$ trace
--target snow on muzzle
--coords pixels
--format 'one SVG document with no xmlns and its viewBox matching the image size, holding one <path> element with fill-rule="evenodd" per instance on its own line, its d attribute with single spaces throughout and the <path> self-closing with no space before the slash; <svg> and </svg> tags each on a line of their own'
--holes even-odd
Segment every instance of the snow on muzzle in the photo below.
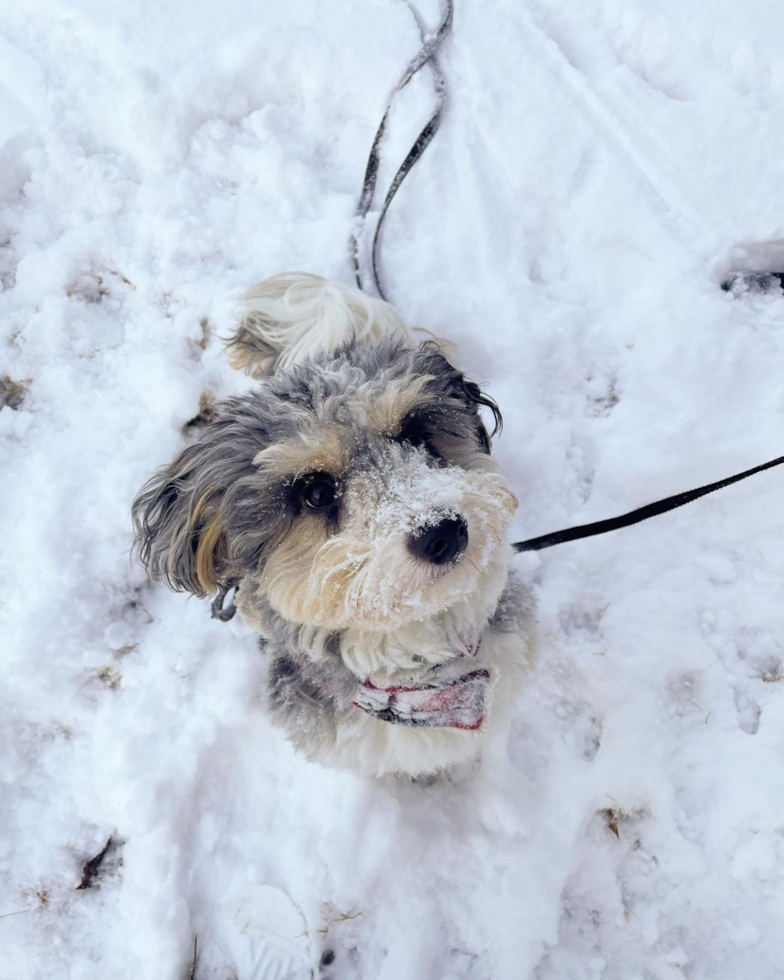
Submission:
<svg viewBox="0 0 784 980">
<path fill-rule="evenodd" d="M 458 467 L 433 468 L 423 452 L 390 453 L 383 465 L 361 472 L 348 481 L 343 491 L 341 530 L 320 547 L 304 586 L 310 624 L 335 629 L 349 628 L 388 629 L 429 618 L 470 595 L 480 584 L 518 503 L 505 480 L 488 461 L 488 468 L 469 472 Z"/>
</svg>

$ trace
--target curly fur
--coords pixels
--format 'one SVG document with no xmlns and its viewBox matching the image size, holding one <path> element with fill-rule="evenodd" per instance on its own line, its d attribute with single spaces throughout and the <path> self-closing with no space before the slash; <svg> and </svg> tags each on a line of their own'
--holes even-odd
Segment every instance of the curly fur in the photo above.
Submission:
<svg viewBox="0 0 784 980">
<path fill-rule="evenodd" d="M 294 743 L 313 759 L 374 774 L 390 771 L 429 772 L 474 754 L 503 713 L 497 691 L 511 691 L 525 664 L 533 614 L 530 593 L 507 576 L 510 552 L 503 539 L 517 501 L 490 456 L 491 435 L 501 428 L 501 416 L 495 403 L 451 364 L 435 341 L 417 345 L 395 310 L 352 289 L 312 277 L 282 276 L 251 290 L 248 309 L 231 344 L 237 363 L 259 376 L 272 372 L 256 389 L 225 401 L 196 444 L 187 447 L 144 486 L 132 506 L 138 555 L 153 579 L 202 597 L 239 582 L 238 610 L 260 633 L 270 657 L 269 709 Z M 406 718 L 369 713 L 354 704 L 358 683 L 391 690 L 401 682 L 429 692 L 466 673 L 465 650 L 470 647 L 472 662 L 487 669 L 486 719 L 475 732 L 449 726 L 449 708 L 443 727 L 407 727 Z M 425 560 L 411 544 L 421 533 L 450 522 L 462 522 L 467 534 L 460 553 L 446 563 Z M 319 511 L 306 502 L 313 480 L 328 480 L 335 499 Z M 495 424 L 489 433 L 479 412 L 489 408 Z M 465 638 L 483 636 L 477 652 Z"/>
</svg>

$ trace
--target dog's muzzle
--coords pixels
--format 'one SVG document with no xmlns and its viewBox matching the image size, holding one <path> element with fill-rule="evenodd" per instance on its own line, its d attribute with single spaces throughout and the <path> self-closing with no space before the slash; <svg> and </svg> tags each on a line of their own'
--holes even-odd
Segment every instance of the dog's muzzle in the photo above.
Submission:
<svg viewBox="0 0 784 980">
<path fill-rule="evenodd" d="M 367 681 L 360 685 L 352 703 L 380 720 L 412 727 L 453 728 L 472 731 L 480 728 L 484 717 L 486 688 L 490 677 L 489 671 L 480 667 L 457 679 L 439 686 L 427 685 L 416 687 L 395 686 L 387 688 L 380 688 Z"/>
</svg>

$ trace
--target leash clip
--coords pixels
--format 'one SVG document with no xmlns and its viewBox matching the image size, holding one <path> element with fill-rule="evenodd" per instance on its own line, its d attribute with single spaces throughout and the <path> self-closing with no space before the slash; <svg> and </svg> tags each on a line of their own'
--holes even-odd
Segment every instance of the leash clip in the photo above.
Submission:
<svg viewBox="0 0 784 980">
<path fill-rule="evenodd" d="M 211 618 L 216 619 L 222 622 L 229 622 L 234 616 L 237 610 L 235 603 L 239 583 L 232 580 L 227 583 L 222 583 L 215 598 L 211 604 Z M 233 588 L 234 592 L 228 604 L 224 609 L 224 602 L 227 595 Z"/>
</svg>

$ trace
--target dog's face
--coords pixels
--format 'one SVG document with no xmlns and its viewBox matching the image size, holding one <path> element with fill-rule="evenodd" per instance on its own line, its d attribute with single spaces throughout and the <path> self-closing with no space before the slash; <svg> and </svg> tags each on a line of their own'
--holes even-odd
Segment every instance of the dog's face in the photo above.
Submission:
<svg viewBox="0 0 784 980">
<path fill-rule="evenodd" d="M 373 344 L 352 344 L 279 373 L 246 395 L 228 400 L 198 443 L 189 447 L 145 486 L 133 504 L 139 554 L 154 578 L 162 578 L 173 588 L 207 596 L 225 583 L 250 578 L 274 611 L 291 623 L 326 630 L 393 630 L 434 617 L 480 590 L 488 576 L 497 575 L 493 561 L 517 502 L 489 456 L 490 439 L 478 412 L 482 404 L 492 410 L 497 426 L 501 423 L 496 405 L 452 367 L 434 343 L 411 349 L 391 340 Z"/>
</svg>

